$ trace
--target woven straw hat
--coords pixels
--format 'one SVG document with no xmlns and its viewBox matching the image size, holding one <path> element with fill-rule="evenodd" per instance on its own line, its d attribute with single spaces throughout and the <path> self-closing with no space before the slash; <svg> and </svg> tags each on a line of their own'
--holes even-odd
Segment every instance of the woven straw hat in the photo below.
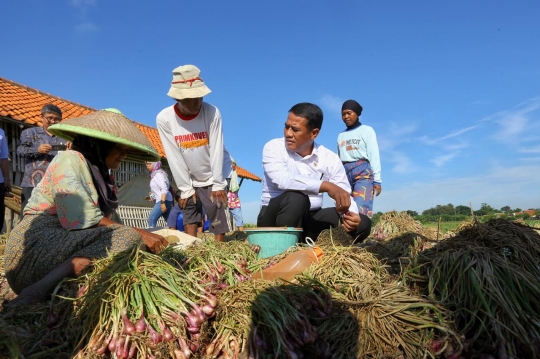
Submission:
<svg viewBox="0 0 540 359">
<path fill-rule="evenodd" d="M 136 126 L 134 122 L 125 117 L 118 109 L 105 109 L 80 117 L 67 120 L 50 126 L 48 131 L 59 137 L 71 141 L 79 134 L 124 145 L 129 147 L 127 157 L 133 159 L 145 161 L 158 161 L 160 157 L 156 150 L 148 139 Z"/>
<path fill-rule="evenodd" d="M 211 91 L 205 84 L 202 78 L 200 78 L 200 71 L 195 65 L 184 65 L 173 69 L 173 78 L 169 92 L 168 91 L 168 96 L 178 100 L 189 98 L 197 98 L 202 97 L 210 93 Z"/>
</svg>

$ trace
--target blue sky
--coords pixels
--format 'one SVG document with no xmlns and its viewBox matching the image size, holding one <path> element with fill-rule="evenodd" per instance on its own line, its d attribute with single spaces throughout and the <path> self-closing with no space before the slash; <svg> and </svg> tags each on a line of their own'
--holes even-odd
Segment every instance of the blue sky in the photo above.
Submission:
<svg viewBox="0 0 540 359">
<path fill-rule="evenodd" d="M 388 1 L 310 0 L 190 1 L 21 0 L 1 2 L 0 11 L 2 15 L 0 76 L 94 108 L 117 107 L 133 120 L 155 127 L 156 113 L 174 102 L 166 96 L 172 76 L 172 69 L 183 64 L 195 64 L 202 70 L 201 76 L 213 92 L 204 99 L 220 108 L 223 117 L 226 146 L 241 166 L 262 177 L 261 154 L 265 142 L 281 136 L 288 109 L 297 102 L 314 102 L 323 108 L 325 119 L 318 142 L 333 150 L 342 125 L 340 110 L 343 100 L 355 99 L 365 107 L 361 120 L 375 129 L 381 151 L 383 192 L 375 201 L 374 211 L 411 210 L 421 211 L 439 204 L 470 205 L 476 210 L 485 202 L 496 208 L 505 207 L 540 208 L 540 26 L 540 1 Z M 244 180 L 240 193 L 246 222 L 254 224 L 258 212 L 261 184 Z"/>
</svg>

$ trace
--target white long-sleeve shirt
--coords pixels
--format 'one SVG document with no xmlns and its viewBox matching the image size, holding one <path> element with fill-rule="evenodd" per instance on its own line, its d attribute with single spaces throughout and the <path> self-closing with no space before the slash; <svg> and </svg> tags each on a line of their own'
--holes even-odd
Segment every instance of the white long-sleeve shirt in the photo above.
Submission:
<svg viewBox="0 0 540 359">
<path fill-rule="evenodd" d="M 156 122 L 159 135 L 164 148 L 171 171 L 178 187 L 182 192 L 181 198 L 190 198 L 194 193 L 194 187 L 212 186 L 212 191 L 224 190 L 226 186 L 226 181 L 223 175 L 224 146 L 221 115 L 218 109 L 213 105 L 203 102 L 199 114 L 194 118 L 187 120 L 183 119 L 178 112 L 175 105 L 165 108 L 157 115 Z"/>
<path fill-rule="evenodd" d="M 277 138 L 266 143 L 263 150 L 263 165 L 264 173 L 262 197 L 262 206 L 268 205 L 270 199 L 278 196 L 287 190 L 298 190 L 309 196 L 312 210 L 321 209 L 323 201 L 323 194 L 318 192 L 323 181 L 328 181 L 351 193 L 351 188 L 342 164 L 337 154 L 316 143 L 311 154 L 303 158 L 295 152 L 286 149 L 284 138 Z M 357 205 L 351 197 L 350 211 L 358 213 Z"/>
<path fill-rule="evenodd" d="M 354 129 L 342 131 L 338 136 L 337 143 L 339 158 L 344 162 L 352 162 L 357 161 L 363 158 L 368 160 L 372 168 L 374 177 L 373 182 L 382 183 L 381 172 L 381 165 L 378 145 L 375 132 L 372 127 L 362 124 Z"/>
<path fill-rule="evenodd" d="M 232 163 L 233 159 L 232 157 L 226 148 L 227 147 L 224 147 L 224 151 L 223 170 L 223 177 L 227 179 L 231 177 L 232 173 Z"/>
<path fill-rule="evenodd" d="M 150 189 L 153 195 L 154 201 L 157 202 L 161 201 L 163 193 L 166 195 L 165 201 L 173 201 L 172 195 L 169 190 L 170 184 L 167 174 L 162 170 L 158 170 L 151 179 L 150 184 Z"/>
</svg>

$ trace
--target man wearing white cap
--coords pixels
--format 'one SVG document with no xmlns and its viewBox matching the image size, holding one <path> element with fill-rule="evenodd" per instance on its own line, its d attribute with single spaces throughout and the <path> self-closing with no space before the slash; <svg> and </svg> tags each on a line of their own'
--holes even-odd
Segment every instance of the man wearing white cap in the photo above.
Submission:
<svg viewBox="0 0 540 359">
<path fill-rule="evenodd" d="M 216 240 L 223 241 L 225 233 L 230 231 L 226 215 L 227 205 L 226 180 L 223 174 L 224 147 L 221 114 L 216 107 L 203 101 L 202 97 L 211 92 L 200 76 L 200 71 L 195 65 L 184 65 L 173 69 L 173 78 L 168 95 L 176 100 L 175 104 L 164 109 L 156 116 L 157 127 L 174 179 L 181 193 L 179 204 L 184 214 L 184 225 L 186 233 L 196 236 L 198 223 L 202 221 L 202 211 L 196 205 L 197 200 L 201 201 L 211 222 L 209 231 L 215 235 Z"/>
</svg>

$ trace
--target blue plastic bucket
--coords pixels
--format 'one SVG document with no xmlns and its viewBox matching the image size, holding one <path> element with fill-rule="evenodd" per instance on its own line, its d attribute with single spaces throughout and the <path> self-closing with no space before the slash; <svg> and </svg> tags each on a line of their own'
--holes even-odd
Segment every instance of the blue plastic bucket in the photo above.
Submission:
<svg viewBox="0 0 540 359">
<path fill-rule="evenodd" d="M 260 250 L 258 254 L 258 258 L 265 258 L 277 255 L 284 252 L 289 248 L 294 246 L 298 243 L 300 235 L 303 231 L 302 228 L 284 227 L 260 227 L 256 228 L 250 228 L 244 229 L 248 236 L 248 242 L 251 244 L 260 246 Z"/>
<path fill-rule="evenodd" d="M 176 226 L 178 231 L 183 231 L 185 230 L 183 222 L 183 212 L 180 212 L 177 218 Z M 210 225 L 210 220 L 208 219 L 204 222 L 203 231 L 207 231 L 209 229 Z"/>
</svg>

